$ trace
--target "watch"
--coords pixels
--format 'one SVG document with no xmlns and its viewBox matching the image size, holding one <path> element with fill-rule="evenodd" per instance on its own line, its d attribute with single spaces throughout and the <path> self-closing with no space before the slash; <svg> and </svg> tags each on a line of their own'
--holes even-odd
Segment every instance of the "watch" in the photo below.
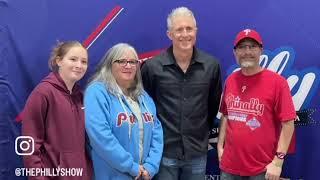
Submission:
<svg viewBox="0 0 320 180">
<path fill-rule="evenodd" d="M 276 152 L 276 157 L 279 159 L 283 160 L 285 158 L 286 154 L 282 152 Z"/>
</svg>

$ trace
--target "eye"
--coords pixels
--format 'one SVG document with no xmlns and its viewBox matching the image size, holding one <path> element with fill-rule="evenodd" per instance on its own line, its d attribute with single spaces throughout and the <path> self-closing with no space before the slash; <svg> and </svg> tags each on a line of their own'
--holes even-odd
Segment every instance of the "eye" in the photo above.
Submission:
<svg viewBox="0 0 320 180">
<path fill-rule="evenodd" d="M 192 32 L 193 30 L 193 28 L 191 27 L 186 27 L 186 31 L 188 32 Z"/>
<path fill-rule="evenodd" d="M 255 44 L 250 47 L 252 48 L 258 48 L 259 46 Z"/>
<path fill-rule="evenodd" d="M 120 64 L 124 64 L 128 62 L 127 61 L 126 59 L 120 59 L 119 62 Z"/>
<path fill-rule="evenodd" d="M 239 45 L 237 48 L 243 50 L 241 49 L 245 49 L 247 45 Z"/>
<path fill-rule="evenodd" d="M 184 28 L 180 28 L 176 29 L 176 32 L 179 33 L 183 32 Z"/>
<path fill-rule="evenodd" d="M 89 63 L 88 62 L 87 60 L 82 60 L 81 63 L 85 65 Z"/>
<path fill-rule="evenodd" d="M 130 61 L 127 61 L 132 65 L 136 65 L 138 61 L 134 60 Z"/>
<path fill-rule="evenodd" d="M 78 59 L 74 57 L 71 57 L 70 60 L 72 61 L 76 61 Z"/>
</svg>

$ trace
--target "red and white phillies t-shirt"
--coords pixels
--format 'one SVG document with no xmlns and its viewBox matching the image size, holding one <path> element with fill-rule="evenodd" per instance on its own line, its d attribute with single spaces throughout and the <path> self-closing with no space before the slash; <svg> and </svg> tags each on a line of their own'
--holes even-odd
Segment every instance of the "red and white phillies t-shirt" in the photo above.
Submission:
<svg viewBox="0 0 320 180">
<path fill-rule="evenodd" d="M 244 176 L 253 176 L 265 171 L 265 166 L 271 162 L 275 154 L 280 133 L 282 121 L 293 120 L 296 116 L 295 110 L 289 88 L 287 82 L 284 78 L 277 74 L 265 69 L 260 72 L 251 76 L 245 76 L 239 71 L 232 74 L 227 78 L 220 110 L 221 113 L 228 116 L 226 132 L 226 136 L 224 150 L 220 166 L 222 170 L 228 173 Z"/>
</svg>

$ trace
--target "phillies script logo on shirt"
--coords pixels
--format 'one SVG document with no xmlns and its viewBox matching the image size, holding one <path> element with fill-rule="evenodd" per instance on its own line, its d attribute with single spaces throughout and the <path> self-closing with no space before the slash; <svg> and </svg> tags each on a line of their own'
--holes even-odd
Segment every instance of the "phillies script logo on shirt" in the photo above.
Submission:
<svg viewBox="0 0 320 180">
<path fill-rule="evenodd" d="M 250 98 L 249 102 L 243 101 L 242 102 L 239 96 L 236 96 L 236 98 L 233 94 L 229 94 L 226 99 L 226 102 L 228 111 L 237 112 L 247 114 L 251 114 L 256 116 L 259 115 L 259 116 L 263 115 L 264 107 L 264 105 L 259 103 L 259 99 L 257 98 Z"/>
<path fill-rule="evenodd" d="M 128 118 L 127 113 L 123 112 L 122 112 L 118 114 L 117 119 L 117 127 L 119 127 L 123 124 L 121 123 L 127 122 L 128 124 L 128 120 L 131 124 L 135 124 L 137 122 L 136 117 L 132 114 L 130 114 Z M 145 123 L 148 123 L 153 122 L 153 115 L 149 113 L 145 112 L 146 113 L 142 113 L 142 118 Z"/>
</svg>

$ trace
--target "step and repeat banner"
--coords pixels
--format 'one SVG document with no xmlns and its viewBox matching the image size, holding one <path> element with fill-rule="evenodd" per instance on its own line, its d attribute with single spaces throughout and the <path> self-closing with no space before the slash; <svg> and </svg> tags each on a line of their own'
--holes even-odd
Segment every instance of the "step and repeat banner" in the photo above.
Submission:
<svg viewBox="0 0 320 180">
<path fill-rule="evenodd" d="M 233 55 L 233 41 L 237 32 L 246 28 L 256 29 L 262 36 L 264 43 L 264 52 L 261 58 L 261 65 L 280 74 L 286 78 L 292 93 L 295 107 L 299 118 L 295 121 L 296 129 L 295 138 L 296 144 L 295 153 L 288 156 L 285 162 L 282 176 L 289 179 L 317 179 L 319 174 L 320 150 L 320 118 L 319 107 L 320 95 L 319 91 L 320 65 L 320 13 L 318 9 L 320 2 L 315 0 L 305 1 L 294 1 L 290 0 L 276 1 L 227 0 L 223 1 L 194 1 L 188 0 L 164 1 L 156 0 L 152 1 L 144 0 L 129 1 L 121 0 L 98 1 L 76 0 L 30 0 L 26 1 L 16 0 L 0 0 L 0 179 L 26 179 L 16 176 L 14 172 L 16 167 L 22 167 L 21 157 L 15 153 L 15 139 L 20 135 L 21 127 L 19 115 L 30 92 L 49 71 L 47 63 L 51 49 L 57 41 L 74 40 L 81 41 L 87 48 L 89 52 L 89 70 L 81 83 L 83 88 L 99 61 L 107 49 L 119 42 L 126 42 L 134 46 L 142 59 L 152 57 L 169 46 L 171 42 L 166 35 L 166 18 L 173 8 L 181 6 L 186 6 L 194 12 L 198 25 L 197 47 L 218 58 L 220 62 L 224 79 L 232 72 L 238 68 Z M 219 171 L 216 152 L 216 142 L 219 129 L 215 127 L 211 132 L 208 154 L 207 179 L 219 180 Z M 219 120 L 214 123 L 218 126 Z"/>
</svg>

